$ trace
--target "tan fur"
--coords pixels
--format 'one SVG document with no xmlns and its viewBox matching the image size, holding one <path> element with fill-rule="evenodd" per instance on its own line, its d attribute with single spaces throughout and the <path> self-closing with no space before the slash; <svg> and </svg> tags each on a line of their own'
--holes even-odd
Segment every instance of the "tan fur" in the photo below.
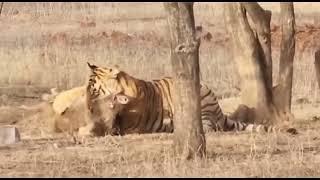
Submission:
<svg viewBox="0 0 320 180">
<path fill-rule="evenodd" d="M 76 87 L 69 90 L 64 91 L 58 94 L 54 99 L 53 103 L 53 107 L 54 111 L 58 114 L 62 114 L 66 109 L 73 105 L 73 103 L 77 103 L 74 101 L 79 101 L 79 98 L 81 98 L 85 97 L 86 89 L 86 87 L 84 86 L 79 86 L 81 87 Z"/>
<path fill-rule="evenodd" d="M 112 94 L 102 99 L 98 99 L 93 102 L 94 107 L 93 116 L 88 117 L 88 109 L 86 101 L 86 91 L 85 86 L 79 86 L 59 93 L 54 89 L 51 90 L 51 94 L 43 94 L 41 103 L 31 106 L 27 106 L 23 105 L 15 109 L 16 114 L 24 114 L 24 116 L 39 114 L 41 118 L 38 120 L 45 120 L 45 123 L 51 133 L 63 133 L 80 136 L 101 136 L 108 133 L 106 127 L 100 117 L 104 116 L 109 117 L 107 123 L 113 121 L 113 117 L 115 118 L 117 113 L 122 109 L 121 103 L 127 103 L 129 99 L 123 95 L 119 94 Z M 105 110 L 98 112 L 99 106 Z M 19 119 L 15 120 L 10 123 L 16 123 Z"/>
<path fill-rule="evenodd" d="M 72 133 L 76 132 L 82 127 L 86 125 L 86 113 L 85 113 L 87 109 L 85 105 L 85 101 L 86 99 L 84 95 L 78 92 L 80 88 L 73 88 L 73 89 L 60 93 L 58 98 L 55 99 L 53 104 L 53 108 L 54 112 L 55 112 L 54 117 L 53 127 L 55 132 L 67 132 Z M 74 94 L 71 93 L 74 92 Z M 65 99 L 63 98 L 66 97 Z M 64 102 L 65 104 L 62 103 Z M 60 105 L 62 106 L 57 106 Z"/>
<path fill-rule="evenodd" d="M 66 91 L 59 93 L 54 100 L 52 106 L 54 111 L 53 126 L 55 132 L 67 132 L 72 134 L 78 132 L 78 136 L 100 136 L 105 135 L 106 131 L 108 130 L 104 124 L 105 122 L 100 117 L 104 117 L 104 113 L 107 114 L 109 118 L 107 122 L 111 122 L 115 119 L 116 115 L 121 109 L 121 102 L 116 98 L 122 96 L 117 94 L 115 95 L 112 94 L 101 100 L 97 100 L 91 103 L 95 106 L 94 111 L 90 114 L 86 101 L 86 91 L 85 86 L 79 86 Z M 105 111 L 98 111 L 100 105 L 109 105 L 103 107 Z"/>
<path fill-rule="evenodd" d="M 122 111 L 124 107 L 124 105 L 128 104 L 130 102 L 131 98 L 125 95 L 119 93 L 115 95 L 112 94 L 101 98 L 101 97 L 94 99 L 89 99 L 87 103 L 87 106 L 89 110 L 88 113 L 88 118 L 91 122 L 88 126 L 84 128 L 79 130 L 79 133 L 86 133 L 89 129 L 93 127 L 93 124 L 99 124 L 100 128 L 104 128 L 105 132 L 105 133 L 113 135 L 120 134 L 121 134 L 120 129 L 120 119 L 117 118 L 118 116 Z"/>
</svg>

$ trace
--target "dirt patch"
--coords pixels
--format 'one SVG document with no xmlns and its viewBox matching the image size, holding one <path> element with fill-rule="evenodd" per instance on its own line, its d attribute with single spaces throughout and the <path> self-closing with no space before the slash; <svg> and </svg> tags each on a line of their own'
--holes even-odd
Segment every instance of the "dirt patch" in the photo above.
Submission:
<svg viewBox="0 0 320 180">
<path fill-rule="evenodd" d="M 93 19 L 89 19 L 87 16 L 86 19 L 82 21 L 79 22 L 81 28 L 92 28 L 96 27 L 96 23 Z"/>
<path fill-rule="evenodd" d="M 162 35 L 153 31 L 138 33 L 137 32 L 130 34 L 121 31 L 113 30 L 107 31 L 102 31 L 86 33 L 77 33 L 77 34 L 65 32 L 59 32 L 51 34 L 51 33 L 43 35 L 42 39 L 44 44 L 52 45 L 65 46 L 89 46 L 93 44 L 100 45 L 108 46 L 111 44 L 114 46 L 119 46 L 139 44 L 149 44 L 153 46 L 169 47 L 168 37 Z M 296 26 L 296 52 L 299 53 L 308 50 L 318 49 L 320 46 L 320 26 L 310 25 L 312 24 L 306 24 L 303 26 Z M 203 46 L 220 46 L 225 47 L 229 46 L 230 42 L 229 36 L 225 33 L 219 32 L 211 32 L 207 27 L 197 26 L 197 36 L 201 38 Z M 281 37 L 281 30 L 279 25 L 271 25 L 271 32 L 272 48 L 276 50 L 280 49 Z M 88 22 L 87 24 L 82 26 L 90 27 L 95 25 L 89 25 L 93 22 Z"/>
</svg>

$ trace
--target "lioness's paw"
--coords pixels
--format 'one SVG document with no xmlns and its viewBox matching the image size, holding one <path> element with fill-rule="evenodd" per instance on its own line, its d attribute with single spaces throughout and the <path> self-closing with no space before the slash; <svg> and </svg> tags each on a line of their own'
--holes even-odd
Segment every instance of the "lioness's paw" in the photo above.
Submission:
<svg viewBox="0 0 320 180">
<path fill-rule="evenodd" d="M 86 127 L 83 127 L 79 128 L 78 132 L 78 136 L 81 137 L 92 137 L 93 135 L 92 131 L 91 133 L 91 128 L 89 128 L 85 126 Z"/>
</svg>

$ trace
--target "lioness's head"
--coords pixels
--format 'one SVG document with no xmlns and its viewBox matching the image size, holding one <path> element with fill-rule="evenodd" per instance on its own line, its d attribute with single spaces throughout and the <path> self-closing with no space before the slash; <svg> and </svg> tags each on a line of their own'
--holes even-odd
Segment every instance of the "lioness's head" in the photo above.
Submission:
<svg viewBox="0 0 320 180">
<path fill-rule="evenodd" d="M 119 115 L 125 107 L 131 100 L 132 98 L 129 97 L 125 95 L 119 93 L 117 94 L 112 94 L 108 96 L 103 97 L 103 98 L 99 97 L 94 99 L 91 99 L 89 103 L 89 109 L 90 115 L 93 121 L 99 123 L 103 123 L 106 129 L 106 133 L 109 134 L 113 135 L 120 134 L 120 122 Z"/>
</svg>

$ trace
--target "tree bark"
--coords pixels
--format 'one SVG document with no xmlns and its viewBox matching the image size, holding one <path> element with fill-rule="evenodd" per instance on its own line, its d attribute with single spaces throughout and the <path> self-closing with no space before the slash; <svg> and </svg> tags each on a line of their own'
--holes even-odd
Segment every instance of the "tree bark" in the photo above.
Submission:
<svg viewBox="0 0 320 180">
<path fill-rule="evenodd" d="M 193 10 L 193 3 L 182 3 L 178 2 L 168 3 L 167 2 L 163 4 L 166 11 L 171 41 L 170 45 L 171 49 L 171 61 L 174 73 L 173 79 L 174 79 L 173 97 L 174 107 L 173 119 L 174 123 L 174 148 L 176 153 L 182 155 L 182 159 L 190 159 L 196 157 L 194 156 L 200 157 L 204 156 L 206 152 L 206 143 L 200 115 L 200 97 L 199 62 L 199 53 L 200 39 L 197 40 L 195 34 L 195 26 Z"/>
<path fill-rule="evenodd" d="M 1 2 L 0 9 L 0 16 L 2 14 L 2 10 L 3 8 L 4 2 Z"/>
<path fill-rule="evenodd" d="M 315 59 L 314 63 L 316 72 L 316 76 L 319 88 L 320 88 L 320 49 L 316 51 L 315 54 Z"/>
<path fill-rule="evenodd" d="M 237 57 L 236 61 L 242 81 L 241 101 L 252 111 L 254 111 L 255 122 L 274 124 L 280 121 L 279 113 L 273 101 L 273 97 L 271 85 L 272 75 L 270 79 L 270 70 L 267 72 L 266 57 L 265 52 L 269 53 L 270 51 L 265 51 L 263 46 L 266 46 L 266 50 L 269 48 L 268 41 L 263 40 L 267 36 L 263 34 L 262 43 L 259 40 L 259 32 L 265 32 L 262 30 L 258 30 L 264 28 L 257 22 L 264 21 L 259 19 L 259 16 L 256 16 L 252 19 L 258 33 L 255 33 L 250 26 L 246 15 L 246 11 L 253 13 L 253 8 L 257 5 L 260 6 L 256 3 L 251 3 L 256 5 L 249 5 L 245 3 L 227 3 L 225 6 L 225 15 L 227 28 L 232 38 L 234 52 Z M 271 53 L 266 56 L 270 56 L 271 61 Z"/>
<path fill-rule="evenodd" d="M 272 88 L 273 84 L 272 71 L 272 61 L 271 40 L 271 27 L 270 29 L 271 17 L 272 13 L 268 10 L 263 10 L 258 3 L 251 3 L 253 2 L 248 3 L 242 2 L 241 4 L 245 9 L 252 20 L 253 21 L 255 30 L 257 34 L 258 39 L 258 43 L 261 47 L 263 51 L 264 56 L 260 57 L 261 62 L 260 62 L 262 66 L 264 66 L 265 71 L 267 80 L 267 88 Z"/>
<path fill-rule="evenodd" d="M 280 64 L 279 69 L 278 84 L 276 89 L 274 93 L 276 106 L 280 110 L 286 114 L 292 116 L 291 111 L 292 84 L 293 74 L 293 66 L 295 50 L 295 22 L 294 9 L 293 2 L 280 2 L 281 24 L 282 37 L 281 41 Z"/>
</svg>

